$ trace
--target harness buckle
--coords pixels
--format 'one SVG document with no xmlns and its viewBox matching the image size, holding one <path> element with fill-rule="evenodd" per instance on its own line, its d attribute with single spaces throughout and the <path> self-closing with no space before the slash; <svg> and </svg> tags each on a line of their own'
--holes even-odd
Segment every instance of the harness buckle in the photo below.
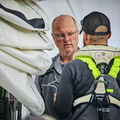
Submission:
<svg viewBox="0 0 120 120">
<path fill-rule="evenodd" d="M 106 112 L 110 112 L 110 107 L 109 109 L 108 105 L 110 102 L 108 95 L 104 94 L 96 94 L 94 93 L 91 98 L 90 103 L 92 103 L 94 106 L 94 103 L 97 107 L 97 111 Z"/>
</svg>

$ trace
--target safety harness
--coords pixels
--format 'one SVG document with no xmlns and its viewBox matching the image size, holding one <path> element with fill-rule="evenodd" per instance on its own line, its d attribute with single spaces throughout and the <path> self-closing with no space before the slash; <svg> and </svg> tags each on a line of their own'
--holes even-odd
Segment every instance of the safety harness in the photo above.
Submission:
<svg viewBox="0 0 120 120">
<path fill-rule="evenodd" d="M 87 64 L 89 69 L 92 71 L 92 75 L 93 75 L 95 80 L 94 83 L 94 90 L 90 93 L 84 96 L 78 98 L 74 101 L 73 105 L 76 106 L 79 104 L 86 103 L 92 104 L 97 106 L 97 110 L 99 113 L 99 120 L 103 120 L 103 112 L 110 112 L 110 107 L 109 109 L 108 105 L 112 104 L 116 106 L 120 107 L 120 96 L 118 99 L 114 94 L 114 92 L 117 92 L 113 89 L 115 88 L 109 88 L 108 84 L 109 82 L 105 80 L 106 70 L 107 72 L 107 67 L 108 63 L 103 62 L 99 61 L 97 65 L 93 55 L 92 57 L 88 55 L 85 52 L 86 56 L 85 54 L 84 56 L 82 51 L 82 55 L 77 53 L 77 57 L 76 54 L 74 59 L 78 59 L 82 61 Z M 114 80 L 115 83 L 117 76 L 120 71 L 120 56 L 115 56 L 113 57 L 114 61 L 113 64 L 110 70 L 107 74 L 107 75 L 112 77 Z M 90 54 L 90 49 L 89 52 Z M 120 92 L 120 87 L 119 90 Z M 105 107 L 106 106 L 108 107 Z"/>
</svg>

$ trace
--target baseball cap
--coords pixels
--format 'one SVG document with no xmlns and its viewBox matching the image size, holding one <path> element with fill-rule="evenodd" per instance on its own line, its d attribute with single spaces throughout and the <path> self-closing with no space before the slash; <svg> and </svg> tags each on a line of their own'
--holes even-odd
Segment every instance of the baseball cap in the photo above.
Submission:
<svg viewBox="0 0 120 120">
<path fill-rule="evenodd" d="M 87 34 L 94 35 L 106 35 L 110 33 L 111 29 L 110 25 L 110 21 L 108 17 L 104 14 L 100 12 L 95 11 L 93 12 L 92 12 L 83 18 L 83 20 L 81 20 L 81 24 L 82 28 L 80 32 L 80 35 L 82 31 L 86 32 Z M 107 31 L 105 32 L 95 32 L 96 28 L 100 26 L 102 25 L 107 27 Z"/>
</svg>

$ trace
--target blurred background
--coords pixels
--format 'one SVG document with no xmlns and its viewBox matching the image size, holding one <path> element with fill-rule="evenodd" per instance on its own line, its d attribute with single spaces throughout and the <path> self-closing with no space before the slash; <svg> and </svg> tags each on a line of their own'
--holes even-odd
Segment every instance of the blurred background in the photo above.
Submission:
<svg viewBox="0 0 120 120">
<path fill-rule="evenodd" d="M 97 11 L 102 12 L 108 16 L 111 22 L 111 26 L 112 34 L 111 38 L 109 40 L 109 45 L 111 46 L 120 47 L 119 33 L 120 31 L 120 0 L 43 0 L 39 2 L 37 2 L 40 7 L 44 10 L 49 17 L 50 19 L 50 26 L 51 24 L 53 19 L 57 16 L 61 14 L 68 14 L 74 17 L 76 20 L 80 28 L 80 20 L 82 20 L 84 16 L 88 14 L 93 11 Z M 56 47 L 51 51 L 47 51 L 47 52 L 51 57 L 55 56 L 58 52 L 57 48 Z M 80 35 L 79 40 L 79 47 L 81 47 L 83 46 L 82 41 L 82 35 Z M 51 28 L 50 30 L 46 32 L 49 38 L 52 40 L 51 33 Z"/>
</svg>

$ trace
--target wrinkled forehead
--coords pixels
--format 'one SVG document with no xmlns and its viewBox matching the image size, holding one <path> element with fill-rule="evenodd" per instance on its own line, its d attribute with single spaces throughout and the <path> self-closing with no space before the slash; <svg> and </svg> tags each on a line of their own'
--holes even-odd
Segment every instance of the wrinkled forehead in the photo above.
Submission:
<svg viewBox="0 0 120 120">
<path fill-rule="evenodd" d="M 62 18 L 57 20 L 56 20 L 53 25 L 52 28 L 53 26 L 52 30 L 53 32 L 60 31 L 69 31 L 76 30 L 77 26 L 75 22 L 72 18 Z"/>
<path fill-rule="evenodd" d="M 60 27 L 56 27 L 53 31 L 54 32 L 59 32 L 63 33 L 72 32 L 77 30 L 75 26 L 71 25 L 64 26 L 63 24 L 62 28 L 60 25 Z"/>
</svg>

